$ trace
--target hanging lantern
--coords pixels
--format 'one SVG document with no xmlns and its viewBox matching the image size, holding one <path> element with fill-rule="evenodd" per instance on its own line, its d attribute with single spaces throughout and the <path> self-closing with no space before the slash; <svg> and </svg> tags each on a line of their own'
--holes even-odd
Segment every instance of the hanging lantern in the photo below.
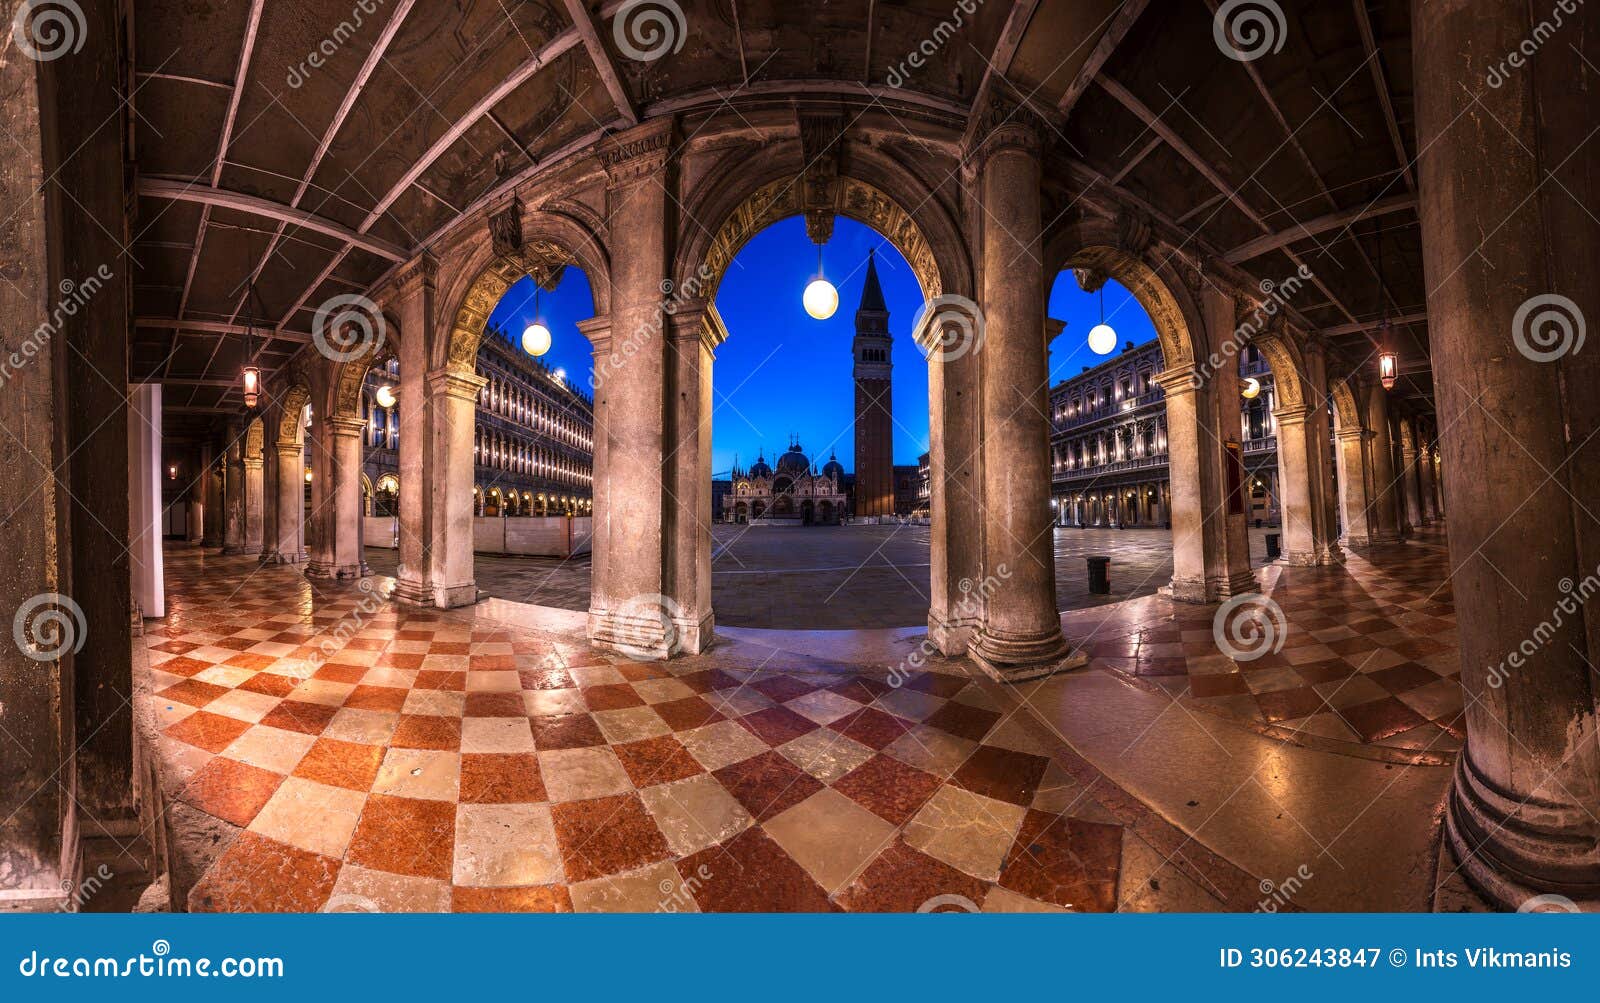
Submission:
<svg viewBox="0 0 1600 1003">
<path fill-rule="evenodd" d="M 396 402 L 396 397 L 393 388 L 387 384 L 379 387 L 375 394 L 376 403 L 381 407 L 386 408 L 393 408 Z"/>
<path fill-rule="evenodd" d="M 1242 397 L 1248 400 L 1252 400 L 1258 397 L 1262 388 L 1259 380 L 1254 377 L 1248 377 L 1244 388 L 1241 392 Z"/>
<path fill-rule="evenodd" d="M 305 471 L 305 482 L 308 484 L 312 483 L 313 479 L 313 473 L 312 469 L 308 467 Z"/>
<path fill-rule="evenodd" d="M 259 399 L 260 375 L 260 369 L 253 365 L 246 365 L 243 369 L 242 373 L 243 393 L 244 403 L 247 409 L 252 409 L 256 407 Z"/>
<path fill-rule="evenodd" d="M 802 299 L 803 305 L 808 315 L 817 320 L 827 320 L 836 312 L 839 302 L 838 290 L 824 277 L 821 245 L 818 247 L 818 267 L 816 275 L 804 289 Z"/>
<path fill-rule="evenodd" d="M 1088 346 L 1096 355 L 1109 355 L 1115 350 L 1118 343 L 1118 336 L 1115 330 L 1105 322 L 1104 307 L 1104 286 L 1099 290 L 1101 320 L 1099 324 L 1092 328 L 1088 335 Z"/>
<path fill-rule="evenodd" d="M 1379 370 L 1380 380 L 1385 390 L 1392 390 L 1398 377 L 1398 357 L 1393 351 L 1383 351 L 1379 357 Z"/>
</svg>

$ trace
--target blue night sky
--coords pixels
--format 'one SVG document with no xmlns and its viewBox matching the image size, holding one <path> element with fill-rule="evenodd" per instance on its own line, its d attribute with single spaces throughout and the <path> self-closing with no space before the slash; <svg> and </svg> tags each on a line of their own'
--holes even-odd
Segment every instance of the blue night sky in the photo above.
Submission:
<svg viewBox="0 0 1600 1003">
<path fill-rule="evenodd" d="M 717 307 L 729 332 L 714 367 L 713 472 L 725 478 L 736 457 L 747 468 L 763 448 L 769 461 L 785 449 L 792 432 L 818 467 L 835 451 L 846 468 L 854 470 L 853 395 L 851 344 L 869 250 L 876 250 L 878 272 L 889 308 L 893 347 L 894 456 L 897 464 L 913 464 L 929 446 L 927 362 L 911 337 L 912 325 L 924 300 L 915 277 L 899 252 L 873 229 L 841 216 L 823 253 L 824 272 L 840 291 L 840 308 L 828 321 L 816 321 L 804 312 L 799 295 L 816 270 L 816 248 L 806 236 L 802 217 L 777 222 L 748 241 L 730 266 L 717 294 Z M 565 370 L 573 384 L 588 391 L 592 349 L 575 324 L 595 314 L 588 279 L 577 267 L 568 267 L 555 293 L 540 293 L 536 312 L 534 282 L 526 278 L 510 287 L 489 320 L 519 342 L 522 329 L 539 313 L 552 332 L 552 348 L 541 361 Z M 1069 323 L 1050 348 L 1051 383 L 1060 382 L 1103 360 L 1086 347 L 1087 332 L 1100 320 L 1100 299 L 1082 292 L 1069 271 L 1058 275 L 1051 290 L 1049 315 Z M 1125 288 L 1109 281 L 1104 292 L 1104 314 L 1123 340 L 1143 344 L 1156 336 L 1148 316 Z"/>
</svg>

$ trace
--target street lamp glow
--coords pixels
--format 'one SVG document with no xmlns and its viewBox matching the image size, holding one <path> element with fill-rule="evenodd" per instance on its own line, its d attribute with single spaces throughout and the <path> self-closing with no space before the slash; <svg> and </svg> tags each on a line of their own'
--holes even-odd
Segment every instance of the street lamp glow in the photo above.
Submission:
<svg viewBox="0 0 1600 1003">
<path fill-rule="evenodd" d="M 1115 349 L 1118 342 L 1118 337 L 1114 329 L 1105 323 L 1101 323 L 1093 328 L 1088 334 L 1088 346 L 1095 353 L 1099 355 L 1110 355 Z"/>
<path fill-rule="evenodd" d="M 808 284 L 803 293 L 803 304 L 806 311 L 812 318 L 819 320 L 827 320 L 837 311 L 839 300 L 837 289 L 828 281 L 820 276 Z"/>
<path fill-rule="evenodd" d="M 552 337 L 548 327 L 537 321 L 525 328 L 522 337 L 522 346 L 525 352 L 531 356 L 538 357 L 549 351 L 552 343 Z"/>
</svg>

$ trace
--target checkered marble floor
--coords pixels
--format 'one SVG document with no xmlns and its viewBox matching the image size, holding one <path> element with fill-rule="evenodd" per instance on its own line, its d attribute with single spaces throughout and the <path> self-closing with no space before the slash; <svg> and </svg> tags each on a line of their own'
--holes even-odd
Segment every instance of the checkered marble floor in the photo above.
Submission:
<svg viewBox="0 0 1600 1003">
<path fill-rule="evenodd" d="M 1259 567 L 1262 591 L 1281 611 L 1282 648 L 1251 658 L 1230 657 L 1218 644 L 1214 630 L 1217 606 L 1192 606 L 1153 596 L 1102 609 L 1068 614 L 1067 636 L 1091 655 L 1091 665 L 1169 694 L 1187 708 L 1223 714 L 1272 733 L 1316 744 L 1321 740 L 1449 756 L 1464 742 L 1456 621 L 1442 530 L 1420 531 L 1407 545 L 1347 552 L 1344 566 L 1332 568 Z"/>
<path fill-rule="evenodd" d="M 784 655 L 763 665 L 716 655 L 658 665 L 598 655 L 576 641 L 491 621 L 477 611 L 412 611 L 356 586 L 309 585 L 296 570 L 175 548 L 167 554 L 169 616 L 146 632 L 136 663 L 143 717 L 156 732 L 166 796 L 217 820 L 224 839 L 187 899 L 196 911 L 443 910 L 817 911 L 940 908 L 1110 910 L 1118 907 L 1126 829 L 1016 721 L 1003 716 L 991 683 L 925 672 L 898 684 L 851 667 Z"/>
</svg>

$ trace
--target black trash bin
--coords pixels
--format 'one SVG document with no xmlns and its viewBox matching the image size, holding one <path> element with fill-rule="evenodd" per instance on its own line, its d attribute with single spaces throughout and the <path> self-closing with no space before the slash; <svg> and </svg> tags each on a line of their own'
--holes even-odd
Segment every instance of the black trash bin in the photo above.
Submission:
<svg viewBox="0 0 1600 1003">
<path fill-rule="evenodd" d="M 1086 556 L 1088 571 L 1088 589 L 1090 594 L 1103 595 L 1110 595 L 1109 568 L 1110 557 L 1104 555 Z"/>
<path fill-rule="evenodd" d="M 1266 545 L 1266 558 L 1269 562 L 1277 560 L 1281 556 L 1280 533 L 1267 533 L 1265 537 Z"/>
</svg>

